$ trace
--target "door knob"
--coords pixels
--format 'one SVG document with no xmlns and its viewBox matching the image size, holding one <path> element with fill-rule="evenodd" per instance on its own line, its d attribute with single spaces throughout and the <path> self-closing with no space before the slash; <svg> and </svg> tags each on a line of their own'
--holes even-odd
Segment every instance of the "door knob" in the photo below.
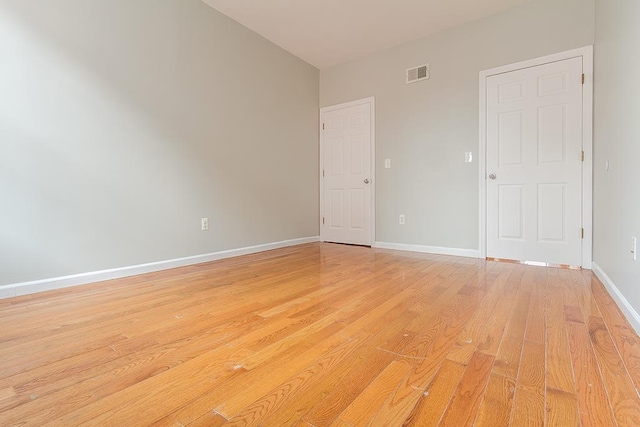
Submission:
<svg viewBox="0 0 640 427">
<path fill-rule="evenodd" d="M 364 182 L 365 184 L 369 184 L 370 180 L 369 179 L 365 179 Z"/>
<path fill-rule="evenodd" d="M 489 179 L 494 180 L 497 178 L 496 174 L 489 174 Z"/>
</svg>

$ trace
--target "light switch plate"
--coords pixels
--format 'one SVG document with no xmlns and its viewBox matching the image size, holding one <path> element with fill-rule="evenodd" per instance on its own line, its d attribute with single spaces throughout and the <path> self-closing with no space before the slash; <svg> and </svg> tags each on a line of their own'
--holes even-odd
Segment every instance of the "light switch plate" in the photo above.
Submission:
<svg viewBox="0 0 640 427">
<path fill-rule="evenodd" d="M 391 168 L 391 159 L 385 159 L 385 168 L 387 169 Z"/>
<path fill-rule="evenodd" d="M 465 152 L 465 163 L 472 163 L 473 161 L 473 153 L 471 152 Z"/>
<path fill-rule="evenodd" d="M 637 261 L 637 241 L 636 237 L 632 237 L 631 240 L 631 257 L 633 261 Z"/>
</svg>

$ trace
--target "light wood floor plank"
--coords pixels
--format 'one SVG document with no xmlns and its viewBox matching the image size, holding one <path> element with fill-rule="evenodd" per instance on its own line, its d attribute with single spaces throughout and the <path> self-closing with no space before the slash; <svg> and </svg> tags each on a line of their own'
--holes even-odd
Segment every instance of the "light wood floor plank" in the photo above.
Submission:
<svg viewBox="0 0 640 427">
<path fill-rule="evenodd" d="M 547 366 L 546 370 L 547 382 L 547 387 L 551 389 L 560 390 L 571 394 L 575 394 L 575 385 L 573 369 L 571 361 L 568 337 L 564 320 L 564 305 L 561 297 L 560 284 L 557 280 L 557 269 L 550 272 L 545 288 L 544 304 L 545 314 L 545 322 L 547 346 L 546 347 L 546 360 Z"/>
<path fill-rule="evenodd" d="M 578 406 L 576 396 L 574 393 L 569 393 L 559 390 L 551 389 L 547 388 L 546 393 L 546 406 L 547 410 L 546 425 L 552 427 L 575 427 L 580 426 L 580 418 L 578 412 Z"/>
<path fill-rule="evenodd" d="M 441 419 L 466 368 L 466 366 L 449 360 L 444 360 L 434 380 L 423 394 L 421 401 L 415 407 L 414 413 L 407 417 L 408 424 L 415 426 L 437 426 Z"/>
<path fill-rule="evenodd" d="M 515 380 L 508 377 L 491 373 L 489 380 L 475 423 L 477 427 L 509 426 L 515 388 Z"/>
<path fill-rule="evenodd" d="M 567 325 L 575 375 L 578 399 L 578 406 L 582 426 L 612 426 L 617 425 L 612 413 L 611 403 L 608 399 L 607 393 L 601 377 L 599 369 L 591 343 L 586 325 L 579 322 L 569 322 Z"/>
<path fill-rule="evenodd" d="M 477 414 L 494 361 L 494 357 L 486 355 L 482 353 L 475 353 L 465 371 L 453 395 L 448 407 L 445 411 L 440 425 L 444 427 L 449 426 L 472 426 Z"/>
<path fill-rule="evenodd" d="M 588 320 L 589 334 L 608 394 L 614 413 L 619 426 L 632 425 L 640 426 L 640 399 L 626 368 L 622 362 L 609 333 L 602 319 L 591 315 Z"/>
<path fill-rule="evenodd" d="M 611 298 L 606 292 L 603 285 L 593 276 L 590 288 L 596 302 L 599 308 L 605 323 L 628 371 L 635 385 L 636 389 L 640 390 L 640 339 L 624 317 L 619 309 Z"/>
<path fill-rule="evenodd" d="M 522 357 L 520 363 L 511 419 L 511 424 L 519 426 L 543 426 L 545 418 L 545 345 L 526 340 L 522 350 Z"/>
<path fill-rule="evenodd" d="M 531 291 L 529 286 L 521 285 L 513 308 L 502 338 L 495 361 L 494 373 L 516 379 L 519 367 L 526 328 L 528 316 Z"/>
</svg>

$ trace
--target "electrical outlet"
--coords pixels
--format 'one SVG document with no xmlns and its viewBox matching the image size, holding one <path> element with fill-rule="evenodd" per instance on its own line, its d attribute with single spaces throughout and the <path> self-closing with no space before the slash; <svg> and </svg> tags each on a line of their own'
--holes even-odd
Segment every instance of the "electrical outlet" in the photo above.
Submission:
<svg viewBox="0 0 640 427">
<path fill-rule="evenodd" d="M 385 168 L 387 169 L 391 168 L 391 159 L 385 159 Z"/>
<path fill-rule="evenodd" d="M 633 261 L 637 261 L 637 241 L 636 237 L 632 237 L 631 240 L 631 257 Z"/>
<path fill-rule="evenodd" d="M 206 231 L 209 230 L 209 222 L 208 218 L 202 218 L 201 221 L 201 229 L 202 231 Z"/>
<path fill-rule="evenodd" d="M 406 215 L 403 214 L 399 215 L 399 223 L 400 225 L 404 225 L 405 223 L 405 216 Z"/>
</svg>

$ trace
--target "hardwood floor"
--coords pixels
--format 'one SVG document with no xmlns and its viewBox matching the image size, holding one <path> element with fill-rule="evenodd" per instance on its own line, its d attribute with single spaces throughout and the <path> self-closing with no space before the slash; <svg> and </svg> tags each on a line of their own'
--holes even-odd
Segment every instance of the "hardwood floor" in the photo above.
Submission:
<svg viewBox="0 0 640 427">
<path fill-rule="evenodd" d="M 352 426 L 368 425 L 463 426 L 640 426 L 640 341 L 592 272 L 535 267 L 478 260 L 327 244 L 311 244 L 125 279 L 0 301 L 0 425 L 197 426 L 243 425 Z"/>
</svg>

